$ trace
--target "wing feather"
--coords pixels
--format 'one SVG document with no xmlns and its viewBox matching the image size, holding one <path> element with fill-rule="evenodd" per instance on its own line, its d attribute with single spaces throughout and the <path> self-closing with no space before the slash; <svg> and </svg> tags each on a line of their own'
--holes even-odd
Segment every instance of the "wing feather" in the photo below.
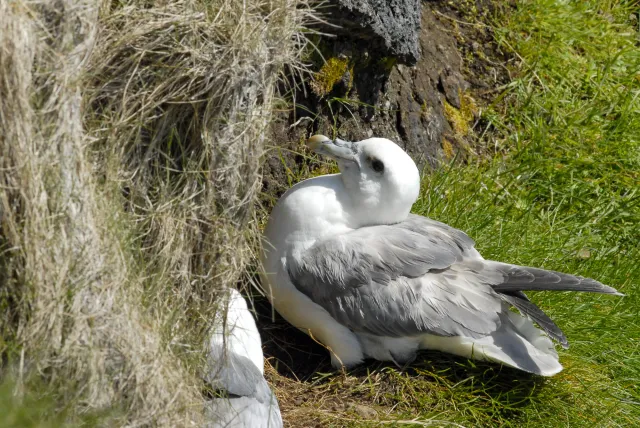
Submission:
<svg viewBox="0 0 640 428">
<path fill-rule="evenodd" d="M 567 338 L 563 332 L 548 315 L 545 314 L 541 309 L 528 299 L 524 293 L 516 291 L 517 292 L 510 292 L 500 293 L 499 295 L 502 299 L 518 309 L 521 313 L 537 323 L 550 337 L 557 341 L 566 349 L 569 347 Z"/>
<path fill-rule="evenodd" d="M 408 220 L 400 224 L 366 227 L 318 242 L 303 253 L 287 256 L 287 269 L 292 283 L 302 292 L 329 312 L 336 320 L 355 331 L 393 337 L 408 336 L 429 333 L 444 336 L 462 336 L 479 337 L 490 333 L 500 326 L 501 301 L 489 285 L 475 284 L 476 290 L 467 290 L 470 281 L 459 281 L 458 273 L 449 271 L 452 265 L 463 260 L 466 252 L 472 249 L 473 241 L 463 233 L 440 223 L 417 216 L 411 216 Z"/>
<path fill-rule="evenodd" d="M 550 291 L 574 291 L 589 292 L 621 295 L 615 289 L 592 279 L 559 272 L 530 267 L 519 266 L 491 261 L 486 262 L 486 268 L 495 273 L 500 273 L 499 282 L 492 287 L 497 291 L 503 292 L 527 290 Z"/>
<path fill-rule="evenodd" d="M 566 338 L 558 326 L 539 308 L 528 299 L 521 290 L 567 290 L 619 294 L 616 290 L 591 279 L 550 271 L 484 260 L 474 248 L 474 241 L 464 233 L 445 224 L 418 215 L 410 215 L 405 221 L 397 224 L 366 227 L 341 235 L 319 241 L 302 253 L 287 255 L 286 262 L 289 276 L 295 287 L 331 314 L 336 320 L 353 330 L 382 336 L 399 337 L 428 333 L 443 336 L 466 336 L 475 338 L 485 336 L 497 330 L 501 324 L 501 315 L 506 309 L 506 304 L 511 305 L 533 320 L 551 337 L 568 347 Z"/>
</svg>

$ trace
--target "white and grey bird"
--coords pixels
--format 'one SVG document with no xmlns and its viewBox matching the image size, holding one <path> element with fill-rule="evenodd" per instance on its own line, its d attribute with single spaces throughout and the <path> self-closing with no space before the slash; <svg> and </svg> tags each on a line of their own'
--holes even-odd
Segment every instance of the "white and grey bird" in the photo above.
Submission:
<svg viewBox="0 0 640 428">
<path fill-rule="evenodd" d="M 205 379 L 216 393 L 216 397 L 212 398 L 207 404 L 205 412 L 209 427 L 249 428 L 281 428 L 283 424 L 277 400 L 264 377 L 264 360 L 261 340 L 253 317 L 249 311 L 245 300 L 237 290 L 229 288 L 221 303 L 209 341 L 208 368 Z"/>
<path fill-rule="evenodd" d="M 416 163 L 398 146 L 388 139 L 372 138 L 358 142 L 349 142 L 318 135 L 309 139 L 308 145 L 316 152 L 336 159 L 341 173 L 312 178 L 297 184 L 282 196 L 273 210 L 265 232 L 262 281 L 267 295 L 275 308 L 286 320 L 322 343 L 329 349 L 334 367 L 358 365 L 367 357 L 403 365 L 414 360 L 419 349 L 433 349 L 471 358 L 493 360 L 524 371 L 549 376 L 563 370 L 551 337 L 567 348 L 567 339 L 558 326 L 523 293 L 530 290 L 583 291 L 610 294 L 621 293 L 594 280 L 562 273 L 486 260 L 474 249 L 474 241 L 463 232 L 437 221 L 409 213 L 419 194 L 420 180 Z M 521 314 L 510 311 L 514 306 Z"/>
</svg>

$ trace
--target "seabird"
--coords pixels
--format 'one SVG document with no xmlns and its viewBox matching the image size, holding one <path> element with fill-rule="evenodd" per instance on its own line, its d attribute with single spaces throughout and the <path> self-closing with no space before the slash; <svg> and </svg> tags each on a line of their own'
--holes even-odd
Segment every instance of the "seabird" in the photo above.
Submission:
<svg viewBox="0 0 640 428">
<path fill-rule="evenodd" d="M 234 289 L 228 289 L 226 294 L 220 302 L 220 306 L 209 341 L 208 351 L 208 369 L 205 378 L 215 392 L 214 396 L 206 405 L 205 412 L 208 422 L 208 427 L 243 428 L 281 428 L 283 424 L 277 400 L 264 377 L 264 360 L 261 340 L 253 317 L 240 293 Z"/>
<path fill-rule="evenodd" d="M 273 210 L 265 232 L 262 283 L 273 306 L 286 320 L 324 345 L 330 352 L 332 365 L 337 368 L 355 366 L 367 358 L 394 362 L 401 367 L 413 361 L 419 349 L 434 349 L 470 358 L 495 361 L 528 372 L 549 377 L 563 370 L 551 337 L 567 349 L 568 343 L 563 332 L 544 312 L 528 299 L 524 292 L 529 290 L 580 291 L 620 295 L 616 290 L 592 279 L 541 269 L 485 260 L 474 247 L 474 241 L 463 232 L 438 221 L 409 213 L 420 192 L 419 172 L 413 160 L 395 143 L 381 137 L 352 142 L 315 135 L 307 143 L 312 150 L 336 160 L 341 173 L 311 178 L 295 185 L 282 196 Z"/>
</svg>

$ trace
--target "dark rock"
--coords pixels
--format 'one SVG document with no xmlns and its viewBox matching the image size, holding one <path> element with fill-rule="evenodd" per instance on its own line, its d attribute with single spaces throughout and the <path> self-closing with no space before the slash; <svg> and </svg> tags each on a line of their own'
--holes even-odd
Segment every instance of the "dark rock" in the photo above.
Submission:
<svg viewBox="0 0 640 428">
<path fill-rule="evenodd" d="M 374 136 L 388 138 L 396 142 L 412 156 L 420 168 L 437 167 L 444 158 L 448 159 L 463 147 L 468 147 L 467 136 L 455 131 L 445 115 L 446 103 L 459 110 L 453 121 L 460 120 L 464 99 L 473 98 L 488 104 L 498 89 L 508 79 L 506 66 L 494 67 L 503 61 L 493 44 L 486 57 L 481 51 L 492 38 L 486 29 L 474 26 L 456 27 L 454 21 L 465 20 L 450 3 L 444 0 L 422 3 L 419 43 L 420 56 L 414 66 L 403 65 L 372 47 L 368 41 L 340 35 L 321 41 L 322 58 L 314 63 L 317 71 L 331 58 L 347 59 L 349 63 L 348 72 L 337 78 L 330 93 L 318 94 L 309 89 L 313 76 L 307 76 L 303 82 L 297 82 L 294 103 L 295 107 L 292 111 L 278 113 L 268 138 L 275 146 L 267 156 L 264 173 L 264 201 L 267 205 L 302 177 L 322 164 L 305 149 L 304 140 L 314 133 L 356 141 Z"/>
<path fill-rule="evenodd" d="M 460 95 L 460 91 L 465 89 L 466 83 L 463 78 L 459 73 L 451 71 L 450 69 L 446 69 L 444 73 L 439 76 L 439 85 L 438 89 L 444 94 L 448 102 L 453 106 L 457 108 L 461 108 Z"/>
<path fill-rule="evenodd" d="M 336 27 L 327 28 L 326 31 L 336 34 L 346 35 L 369 41 L 374 50 L 378 46 L 385 49 L 387 55 L 393 55 L 402 62 L 408 64 L 415 64 L 420 55 L 418 39 L 420 28 L 420 0 L 331 0 L 332 7 L 321 9 L 325 20 Z"/>
</svg>

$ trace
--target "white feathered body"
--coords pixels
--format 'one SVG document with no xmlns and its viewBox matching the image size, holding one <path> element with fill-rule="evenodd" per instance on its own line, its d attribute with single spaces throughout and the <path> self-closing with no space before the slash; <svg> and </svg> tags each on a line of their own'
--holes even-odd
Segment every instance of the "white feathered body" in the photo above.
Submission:
<svg viewBox="0 0 640 428">
<path fill-rule="evenodd" d="M 264 251 L 262 255 L 262 282 L 267 296 L 280 315 L 293 325 L 330 348 L 332 361 L 336 365 L 353 365 L 363 361 L 363 354 L 360 342 L 354 333 L 331 317 L 327 311 L 296 289 L 290 280 L 286 268 L 286 252 L 288 248 L 293 253 L 300 253 L 313 245 L 319 239 L 352 230 L 343 205 L 349 201 L 339 200 L 338 196 L 342 190 L 342 182 L 337 174 L 308 179 L 297 184 L 284 194 L 273 210 L 265 232 Z"/>
<path fill-rule="evenodd" d="M 225 360 L 227 354 L 231 353 L 248 358 L 263 375 L 264 371 L 264 360 L 260 335 L 257 329 L 255 321 L 247 306 L 246 301 L 236 289 L 228 289 L 229 296 L 217 312 L 213 330 L 210 336 L 209 350 L 209 359 L 212 363 Z"/>
<path fill-rule="evenodd" d="M 205 405 L 205 415 L 209 422 L 206 426 L 210 428 L 242 428 L 246 427 L 259 428 L 281 428 L 283 424 L 277 400 L 264 378 L 264 360 L 260 336 L 253 318 L 244 299 L 236 289 L 228 289 L 227 299 L 222 299 L 222 303 L 216 315 L 214 327 L 209 340 L 208 369 L 205 378 L 214 390 L 229 396 L 215 397 Z"/>
</svg>

